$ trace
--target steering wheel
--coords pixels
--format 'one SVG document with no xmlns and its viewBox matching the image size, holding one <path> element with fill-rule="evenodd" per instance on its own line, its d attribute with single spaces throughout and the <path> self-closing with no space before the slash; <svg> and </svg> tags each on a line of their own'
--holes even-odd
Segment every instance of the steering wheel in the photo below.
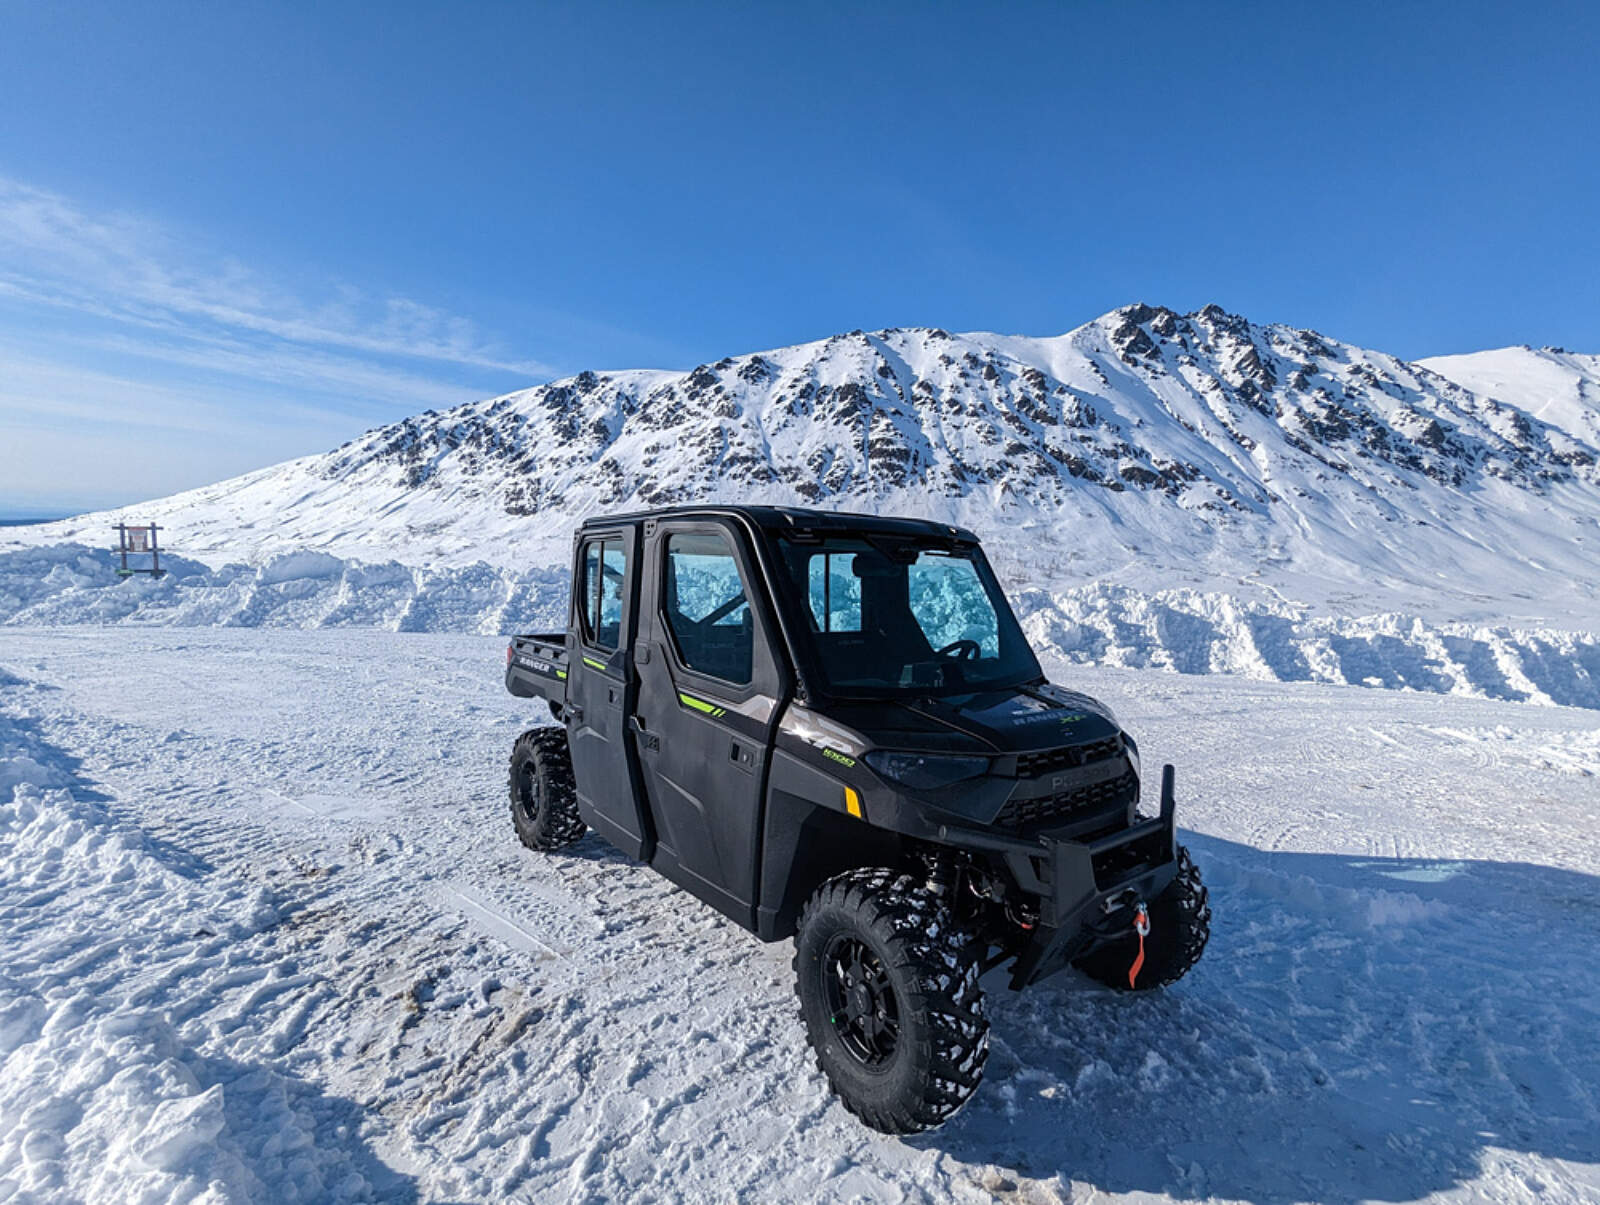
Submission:
<svg viewBox="0 0 1600 1205">
<path fill-rule="evenodd" d="M 981 655 L 981 646 L 979 642 L 971 639 L 962 638 L 951 643 L 936 651 L 939 656 L 949 656 L 956 659 L 975 660 Z"/>
</svg>

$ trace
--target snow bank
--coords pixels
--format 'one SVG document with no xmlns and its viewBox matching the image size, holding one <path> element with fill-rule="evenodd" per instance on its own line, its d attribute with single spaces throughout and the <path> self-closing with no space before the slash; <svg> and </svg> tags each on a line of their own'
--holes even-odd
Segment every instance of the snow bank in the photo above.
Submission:
<svg viewBox="0 0 1600 1205">
<path fill-rule="evenodd" d="M 568 594 L 566 570 L 535 568 L 519 574 L 481 564 L 430 570 L 392 562 L 369 564 L 309 551 L 284 553 L 257 567 L 232 564 L 215 569 L 176 557 L 163 558 L 168 572 L 163 578 L 118 578 L 113 555 L 83 545 L 67 544 L 0 553 L 0 624 L 116 624 L 314 628 L 367 627 L 404 631 L 447 631 L 489 634 L 563 626 Z"/>
<path fill-rule="evenodd" d="M 1026 591 L 1016 600 L 1023 627 L 1038 651 L 1075 663 L 1166 669 L 1188 674 L 1230 673 L 1260 680 L 1322 682 L 1600 709 L 1600 634 L 1545 629 L 1526 630 L 1455 623 L 1431 624 L 1417 617 L 1389 614 L 1352 618 L 1317 617 L 1296 605 L 1247 602 L 1222 594 L 1177 590 L 1147 594 L 1121 587 L 1098 585 L 1061 592 Z"/>
<path fill-rule="evenodd" d="M 273 1202 L 373 1200 L 375 1184 L 360 1172 L 323 1097 L 271 1068 L 208 1052 L 209 1028 L 181 1020 L 195 1009 L 184 1004 L 207 971 L 250 975 L 236 942 L 260 929 L 265 902 L 245 892 L 234 898 L 213 893 L 163 865 L 140 831 L 116 824 L 73 778 L 71 763 L 39 737 L 32 719 L 0 713 L 0 1049 L 0 1200 L 39 1202 Z M 63 561 L 62 576 L 89 575 Z M 321 1131 L 333 1137 L 327 1149 L 312 1140 Z M 13 690 L 23 685 L 0 674 L 0 687 Z"/>
<path fill-rule="evenodd" d="M 1438 623 L 1400 614 L 1330 618 L 1289 603 L 1247 602 L 1226 594 L 1182 590 L 1147 593 L 1121 586 L 1093 585 L 1064 591 L 1026 590 L 1015 598 L 1025 630 L 1041 653 L 1076 663 L 1173 670 L 1185 674 L 1231 673 L 1261 680 L 1322 682 L 1600 709 L 1600 638 L 1595 633 Z M 488 634 L 560 628 L 564 623 L 569 584 L 564 568 L 535 568 L 517 573 L 482 563 L 442 569 L 352 561 L 317 552 L 287 552 L 256 568 L 231 564 L 215 569 L 173 557 L 166 578 L 117 579 L 111 555 L 82 545 L 58 545 L 0 553 L 0 625 L 113 624 L 314 628 L 345 627 Z"/>
</svg>

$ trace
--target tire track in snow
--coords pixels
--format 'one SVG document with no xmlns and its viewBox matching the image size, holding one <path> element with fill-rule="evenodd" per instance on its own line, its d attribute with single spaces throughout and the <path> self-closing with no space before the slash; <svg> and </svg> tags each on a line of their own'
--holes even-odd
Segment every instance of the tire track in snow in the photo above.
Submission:
<svg viewBox="0 0 1600 1205">
<path fill-rule="evenodd" d="M 439 893 L 448 905 L 457 909 L 474 925 L 483 929 L 487 934 L 536 957 L 556 959 L 570 965 L 567 957 L 529 930 L 525 924 L 485 901 L 479 893 L 466 884 L 452 883 L 440 888 Z"/>
</svg>

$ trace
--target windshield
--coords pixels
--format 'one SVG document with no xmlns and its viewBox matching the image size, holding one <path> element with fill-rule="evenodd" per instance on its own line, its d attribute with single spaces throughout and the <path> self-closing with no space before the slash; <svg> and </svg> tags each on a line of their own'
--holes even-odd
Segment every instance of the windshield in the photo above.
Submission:
<svg viewBox="0 0 1600 1205">
<path fill-rule="evenodd" d="M 865 697 L 956 694 L 1032 681 L 1042 674 L 989 567 L 974 547 L 944 546 L 875 537 L 830 538 L 808 544 L 785 539 L 779 542 L 795 594 L 806 601 L 806 630 L 830 694 Z"/>
</svg>

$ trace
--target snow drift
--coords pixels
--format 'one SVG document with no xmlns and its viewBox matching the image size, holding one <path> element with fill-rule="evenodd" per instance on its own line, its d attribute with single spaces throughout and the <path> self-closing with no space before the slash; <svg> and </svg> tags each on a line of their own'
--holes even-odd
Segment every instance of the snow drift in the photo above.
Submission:
<svg viewBox="0 0 1600 1205">
<path fill-rule="evenodd" d="M 489 633 L 564 627 L 569 579 L 566 570 L 534 569 L 519 574 L 481 564 L 430 570 L 393 562 L 367 565 L 316 552 L 284 553 L 257 567 L 231 564 L 214 569 L 179 557 L 165 557 L 166 576 L 119 579 L 111 555 L 83 545 L 62 545 L 0 553 L 0 624 L 142 624 L 146 625 L 309 628 L 370 627 L 391 630 Z"/>
<path fill-rule="evenodd" d="M 1260 680 L 1325 682 L 1600 709 L 1600 636 L 1589 632 L 1430 622 L 1404 613 L 1332 618 L 1315 616 L 1305 607 L 1184 589 L 1144 593 L 1130 588 L 1102 584 L 1061 591 L 1013 589 L 1014 605 L 1037 651 L 1072 663 L 1157 668 L 1188 674 L 1230 673 Z M 285 553 L 256 568 L 234 564 L 216 570 L 174 557 L 166 578 L 119 580 L 109 555 L 78 544 L 0 553 L 0 625 L 128 624 L 132 625 L 317 628 L 368 627 L 399 631 L 491 634 L 560 629 L 564 624 L 569 585 L 566 570 L 542 569 L 519 573 L 481 563 L 442 569 L 348 561 L 324 553 Z"/>
<path fill-rule="evenodd" d="M 140 829 L 118 824 L 74 777 L 70 760 L 39 737 L 31 717 L 0 714 L 0 915 L 5 918 L 7 957 L 0 983 L 0 1199 L 33 1200 L 272 1202 L 370 1200 L 389 1177 L 350 1137 L 337 1107 L 317 1091 L 269 1067 L 236 1062 L 217 1050 L 207 1029 L 184 1024 L 197 993 L 264 978 L 239 945 L 279 919 L 268 892 L 197 884 L 163 864 Z M 147 968 L 160 968 L 165 985 L 133 987 L 131 979 Z M 24 685 L 0 672 L 0 688 Z M 255 1024 L 245 1008 L 239 1024 Z"/>
</svg>

